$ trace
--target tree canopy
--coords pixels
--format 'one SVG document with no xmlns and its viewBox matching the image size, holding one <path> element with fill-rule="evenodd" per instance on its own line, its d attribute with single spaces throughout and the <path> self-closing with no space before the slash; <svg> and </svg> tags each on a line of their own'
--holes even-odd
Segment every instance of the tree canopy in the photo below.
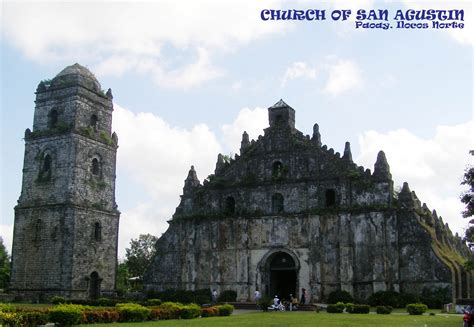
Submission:
<svg viewBox="0 0 474 327">
<path fill-rule="evenodd" d="M 8 285 L 9 280 L 10 276 L 10 257 L 8 254 L 3 242 L 3 239 L 0 235 L 0 289 L 5 289 Z"/>
<path fill-rule="evenodd" d="M 155 244 L 158 239 L 154 236 L 150 234 L 141 234 L 138 239 L 132 239 L 130 242 L 130 248 L 126 248 L 126 259 L 125 263 L 128 269 L 128 273 L 133 277 L 137 277 L 142 278 L 147 268 L 150 264 L 154 256 L 155 252 Z"/>
<path fill-rule="evenodd" d="M 468 185 L 468 190 L 464 192 L 461 198 L 461 202 L 465 204 L 465 209 L 462 213 L 464 218 L 469 218 L 469 225 L 465 233 L 465 239 L 471 249 L 474 247 L 474 219 L 472 218 L 474 215 L 474 166 L 466 168 L 461 185 Z M 472 259 L 466 262 L 465 267 L 469 270 L 474 270 L 474 261 Z M 470 154 L 474 156 L 474 150 L 470 150 Z"/>
</svg>

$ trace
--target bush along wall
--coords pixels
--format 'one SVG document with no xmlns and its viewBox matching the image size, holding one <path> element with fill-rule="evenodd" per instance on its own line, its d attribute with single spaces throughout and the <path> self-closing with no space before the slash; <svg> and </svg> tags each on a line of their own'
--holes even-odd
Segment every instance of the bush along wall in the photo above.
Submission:
<svg viewBox="0 0 474 327">
<path fill-rule="evenodd" d="M 428 308 L 427 305 L 420 303 L 414 303 L 412 304 L 408 304 L 406 308 L 408 313 L 411 315 L 421 315 L 425 312 L 426 312 Z"/>
<path fill-rule="evenodd" d="M 227 316 L 231 315 L 234 309 L 232 305 L 226 304 L 203 308 L 196 304 L 184 304 L 172 302 L 164 302 L 159 305 L 146 307 L 135 303 L 120 303 L 113 307 L 95 307 L 73 304 L 59 304 L 51 308 L 42 310 L 32 309 L 19 309 L 10 304 L 0 304 L 0 324 L 4 326 L 29 327 L 44 325 L 49 322 L 55 323 L 58 326 L 71 326 L 81 324 L 136 322 L 152 320 L 183 319 L 193 319 L 200 316 L 204 317 Z M 154 303 L 159 303 L 162 301 L 150 301 Z"/>
</svg>

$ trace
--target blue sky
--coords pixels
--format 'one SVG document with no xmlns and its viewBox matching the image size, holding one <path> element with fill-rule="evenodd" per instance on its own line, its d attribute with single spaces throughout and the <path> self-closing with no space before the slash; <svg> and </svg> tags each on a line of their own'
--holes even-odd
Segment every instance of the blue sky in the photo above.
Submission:
<svg viewBox="0 0 474 327">
<path fill-rule="evenodd" d="M 312 1 L 235 1 L 166 1 L 133 3 L 99 2 L 2 2 L 1 113 L 1 235 L 7 244 L 11 244 L 14 205 L 20 194 L 24 143 L 22 139 L 24 130 L 32 126 L 35 89 L 40 80 L 53 77 L 66 66 L 77 62 L 89 68 L 98 78 L 103 89 L 112 88 L 115 102 L 114 129 L 119 137 L 117 173 L 117 202 L 121 211 L 120 252 L 121 256 L 130 239 L 147 232 L 159 235 L 166 230 L 167 223 L 179 201 L 179 196 L 190 165 L 194 164 L 201 181 L 214 170 L 217 153 L 237 153 L 242 132 L 246 130 L 255 139 L 267 125 L 266 108 L 282 98 L 296 110 L 296 126 L 304 133 L 311 134 L 314 122 L 319 124 L 323 143 L 342 153 L 345 141 L 351 141 L 354 160 L 372 170 L 378 150 L 383 149 L 386 153 L 397 186 L 407 181 L 422 201 L 438 212 L 454 231 L 461 232 L 466 223 L 458 213 L 463 209 L 458 199 L 462 189 L 459 184 L 464 169 L 471 159 L 467 150 L 473 149 L 472 64 L 472 2 L 410 2 L 346 1 L 324 2 Z M 464 9 L 466 29 L 461 30 L 356 30 L 353 21 L 286 22 L 260 21 L 259 14 L 263 8 L 326 9 L 382 9 L 433 8 Z"/>
</svg>

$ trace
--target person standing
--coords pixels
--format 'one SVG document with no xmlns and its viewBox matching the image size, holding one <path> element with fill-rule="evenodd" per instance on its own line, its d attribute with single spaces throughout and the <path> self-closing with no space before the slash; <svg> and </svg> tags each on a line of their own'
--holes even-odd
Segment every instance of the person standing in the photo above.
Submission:
<svg viewBox="0 0 474 327">
<path fill-rule="evenodd" d="M 258 303 L 261 298 L 261 293 L 258 288 L 257 288 L 254 293 L 254 298 L 256 303 L 258 304 Z"/>
<path fill-rule="evenodd" d="M 300 304 L 302 305 L 306 304 L 306 289 L 304 288 L 302 288 L 301 298 L 300 300 Z"/>
<path fill-rule="evenodd" d="M 215 304 L 217 302 L 217 298 L 218 294 L 216 290 L 217 289 L 213 289 L 212 294 L 212 302 Z"/>
</svg>

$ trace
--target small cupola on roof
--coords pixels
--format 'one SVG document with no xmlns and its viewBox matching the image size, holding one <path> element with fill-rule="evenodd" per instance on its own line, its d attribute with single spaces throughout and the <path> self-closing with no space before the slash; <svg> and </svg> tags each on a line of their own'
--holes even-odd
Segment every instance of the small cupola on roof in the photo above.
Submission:
<svg viewBox="0 0 474 327">
<path fill-rule="evenodd" d="M 97 92 L 101 91 L 101 85 L 93 74 L 85 67 L 77 63 L 73 65 L 69 66 L 64 69 L 51 80 L 50 86 L 54 88 L 59 87 L 64 87 L 76 85 L 80 85 L 90 90 Z"/>
<path fill-rule="evenodd" d="M 295 110 L 286 103 L 281 99 L 272 106 L 268 108 L 269 119 L 269 123 L 271 128 L 288 128 L 295 129 Z"/>
</svg>

